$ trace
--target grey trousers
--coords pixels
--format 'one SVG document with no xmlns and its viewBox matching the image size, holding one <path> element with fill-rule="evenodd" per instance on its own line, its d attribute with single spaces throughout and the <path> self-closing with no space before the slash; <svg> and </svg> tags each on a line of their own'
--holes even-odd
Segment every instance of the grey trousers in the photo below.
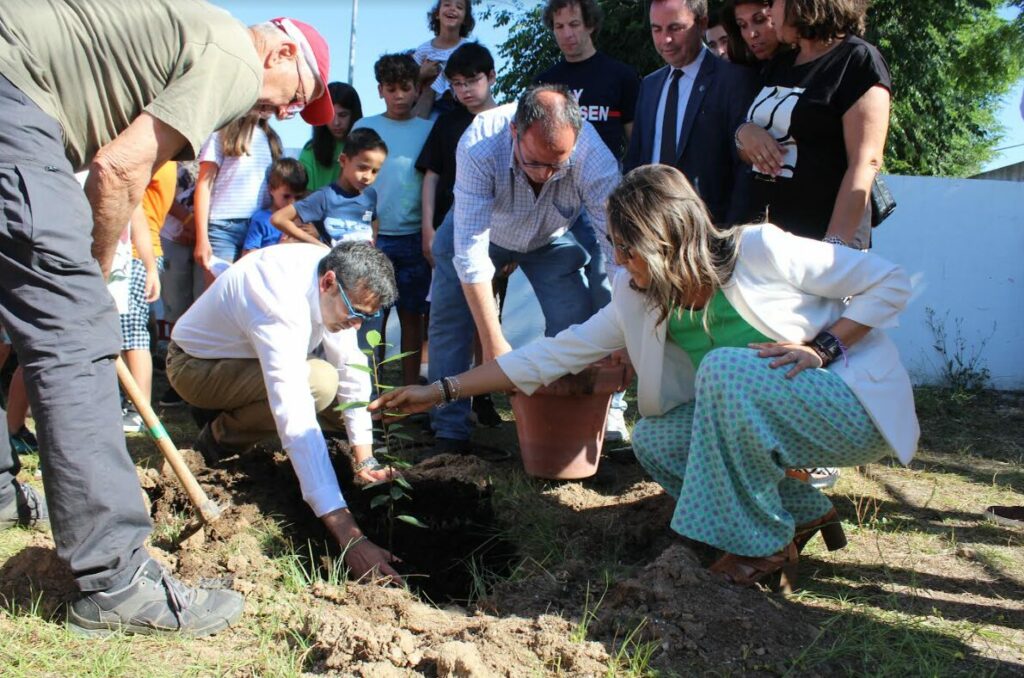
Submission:
<svg viewBox="0 0 1024 678">
<path fill-rule="evenodd" d="M 0 74 L 0 226 L 0 321 L 9 333 L 24 369 L 29 401 L 35 418 L 44 475 L 43 481 L 58 555 L 67 562 L 83 592 L 105 590 L 148 557 L 142 545 L 151 529 L 134 467 L 125 447 L 114 361 L 121 344 L 118 316 L 91 250 L 92 212 L 65 156 L 60 126 Z M 12 500 L 19 463 L 10 449 L 5 416 L 0 416 L 0 506 Z"/>
</svg>

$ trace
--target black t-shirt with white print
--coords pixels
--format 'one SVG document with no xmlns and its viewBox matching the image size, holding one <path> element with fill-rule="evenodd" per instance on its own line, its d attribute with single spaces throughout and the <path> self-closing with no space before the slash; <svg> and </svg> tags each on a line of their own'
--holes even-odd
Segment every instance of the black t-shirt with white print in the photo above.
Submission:
<svg viewBox="0 0 1024 678">
<path fill-rule="evenodd" d="M 783 172 L 773 180 L 754 168 L 754 205 L 767 206 L 769 221 L 794 234 L 820 239 L 826 233 L 841 182 L 848 166 L 841 116 L 870 88 L 877 85 L 891 89 L 891 76 L 885 60 L 874 46 L 855 36 L 847 36 L 832 50 L 816 59 L 801 65 L 793 65 L 798 51 L 783 52 L 765 65 L 761 73 L 762 88 L 749 109 L 747 119 L 768 130 L 786 149 Z"/>
<path fill-rule="evenodd" d="M 641 80 L 635 69 L 599 51 L 586 60 L 579 62 L 569 62 L 563 59 L 537 77 L 536 83 L 562 84 L 569 88 L 579 102 L 584 119 L 589 120 L 614 156 L 621 159 L 624 153 L 626 142 L 624 125 L 633 121 Z"/>
</svg>

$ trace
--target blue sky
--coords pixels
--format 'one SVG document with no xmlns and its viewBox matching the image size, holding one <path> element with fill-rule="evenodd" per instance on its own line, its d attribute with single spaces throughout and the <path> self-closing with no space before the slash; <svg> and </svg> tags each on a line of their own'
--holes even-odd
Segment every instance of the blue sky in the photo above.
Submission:
<svg viewBox="0 0 1024 678">
<path fill-rule="evenodd" d="M 426 22 L 426 12 L 433 5 L 432 0 L 358 0 L 355 77 L 353 84 L 361 96 L 364 114 L 371 115 L 383 112 L 383 102 L 379 99 L 372 71 L 372 64 L 381 53 L 411 50 L 431 37 Z M 287 3 L 265 0 L 213 0 L 215 4 L 223 7 L 245 23 L 251 24 L 284 14 L 314 25 L 326 39 L 331 50 L 331 74 L 333 80 L 348 81 L 349 47 L 352 0 L 293 0 Z M 994 168 L 1024 160 L 1024 127 L 1020 107 L 1024 84 L 1022 79 L 1005 99 L 999 118 L 1007 133 L 999 147 L 1012 147 L 1000 153 L 985 169 Z M 287 147 L 301 147 L 310 137 L 310 127 L 297 118 L 291 121 L 273 123 Z M 493 50 L 500 71 L 503 65 L 495 47 L 505 39 L 505 29 L 499 30 L 479 20 L 473 37 Z M 486 5 L 511 6 L 509 0 L 487 0 Z M 1004 10 L 1003 15 L 1011 18 L 1017 10 Z"/>
</svg>

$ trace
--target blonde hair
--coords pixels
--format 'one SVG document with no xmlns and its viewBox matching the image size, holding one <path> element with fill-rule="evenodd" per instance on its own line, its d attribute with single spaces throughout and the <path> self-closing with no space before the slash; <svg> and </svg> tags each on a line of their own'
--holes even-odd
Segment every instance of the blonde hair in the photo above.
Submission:
<svg viewBox="0 0 1024 678">
<path fill-rule="evenodd" d="M 630 255 L 645 260 L 650 272 L 650 284 L 642 291 L 647 302 L 659 315 L 658 323 L 664 322 L 672 311 L 693 307 L 698 301 L 709 300 L 731 277 L 737 257 L 737 242 L 742 227 L 721 230 L 714 226 L 706 206 L 680 171 L 672 167 L 658 164 L 639 167 L 628 173 L 607 201 L 608 228 L 616 243 L 629 249 Z M 704 313 L 703 326 L 707 333 L 709 325 L 709 313 Z"/>
<path fill-rule="evenodd" d="M 251 113 L 230 123 L 219 131 L 224 156 L 237 157 L 250 154 L 252 138 L 256 128 L 259 127 L 266 134 L 273 160 L 280 158 L 283 152 L 283 148 L 279 136 L 270 126 L 268 121 L 262 118 L 257 114 Z"/>
</svg>

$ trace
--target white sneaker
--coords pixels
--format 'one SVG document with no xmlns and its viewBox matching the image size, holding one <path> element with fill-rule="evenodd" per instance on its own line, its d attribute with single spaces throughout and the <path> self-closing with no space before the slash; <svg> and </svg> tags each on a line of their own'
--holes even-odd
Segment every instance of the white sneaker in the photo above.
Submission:
<svg viewBox="0 0 1024 678">
<path fill-rule="evenodd" d="M 808 483 L 813 487 L 819 489 L 826 489 L 834 487 L 838 480 L 840 475 L 840 469 L 832 467 L 806 468 L 809 476 Z"/>
<path fill-rule="evenodd" d="M 132 409 L 125 409 L 122 416 L 123 426 L 123 431 L 127 433 L 137 433 L 144 430 L 144 423 L 140 414 Z"/>
<path fill-rule="evenodd" d="M 628 442 L 630 438 L 629 432 L 624 419 L 624 415 L 622 410 L 613 408 L 609 410 L 606 422 L 606 426 L 604 438 L 605 442 L 621 443 Z"/>
</svg>

